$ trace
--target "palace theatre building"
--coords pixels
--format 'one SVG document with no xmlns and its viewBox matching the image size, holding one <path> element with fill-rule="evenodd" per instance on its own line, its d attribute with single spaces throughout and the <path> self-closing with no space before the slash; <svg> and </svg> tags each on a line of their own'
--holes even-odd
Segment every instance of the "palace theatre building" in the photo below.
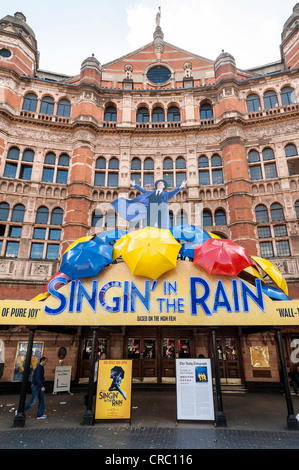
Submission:
<svg viewBox="0 0 299 470">
<path fill-rule="evenodd" d="M 241 71 L 231 54 L 223 51 L 216 59 L 208 59 L 184 50 L 165 41 L 159 20 L 153 28 L 153 42 L 104 65 L 94 56 L 85 58 L 76 77 L 40 70 L 36 35 L 21 12 L 6 16 L 0 21 L 0 300 L 30 301 L 44 291 L 50 278 L 58 272 L 62 255 L 70 244 L 79 239 L 116 227 L 129 231 L 135 229 L 117 215 L 110 203 L 120 196 L 131 199 L 140 194 L 129 182 L 133 180 L 145 189 L 152 189 L 156 180 L 165 179 L 170 190 L 187 180 L 187 185 L 168 203 L 172 224 L 195 224 L 220 237 L 229 239 L 246 248 L 251 255 L 267 259 L 277 266 L 288 284 L 289 297 L 299 299 L 299 4 L 297 3 L 283 27 L 277 62 Z M 108 358 L 132 358 L 134 383 L 175 384 L 175 358 L 213 357 L 212 329 L 204 326 L 149 324 L 124 325 L 116 320 L 113 325 L 97 325 L 98 351 L 106 351 Z M 280 364 L 273 319 L 273 326 L 219 325 L 216 331 L 220 375 L 223 386 L 246 390 L 280 389 Z M 44 355 L 48 357 L 47 380 L 54 380 L 55 368 L 61 359 L 72 368 L 72 379 L 76 384 L 88 381 L 93 333 L 91 325 L 77 324 L 72 325 L 38 326 L 33 341 L 42 345 Z M 26 325 L 3 325 L 0 318 L 0 341 L 4 366 L 1 382 L 8 385 L 17 380 L 15 368 L 21 344 L 28 342 L 29 329 Z M 294 369 L 298 360 L 299 327 L 294 324 L 281 329 L 286 361 Z"/>
</svg>

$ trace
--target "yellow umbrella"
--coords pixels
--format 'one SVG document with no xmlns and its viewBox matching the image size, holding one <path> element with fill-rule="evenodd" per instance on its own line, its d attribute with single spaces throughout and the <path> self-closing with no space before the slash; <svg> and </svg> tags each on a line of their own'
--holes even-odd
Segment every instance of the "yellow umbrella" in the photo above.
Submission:
<svg viewBox="0 0 299 470">
<path fill-rule="evenodd" d="M 255 281 L 256 278 L 260 279 L 264 284 L 265 282 L 263 278 L 258 271 L 254 267 L 250 266 L 248 267 L 243 269 L 238 275 L 240 277 L 245 280 L 250 281 Z"/>
<path fill-rule="evenodd" d="M 39 294 L 34 298 L 30 300 L 34 301 L 42 301 L 47 299 L 50 295 L 50 293 L 48 292 L 44 292 L 44 293 Z"/>
<path fill-rule="evenodd" d="M 167 271 L 176 267 L 178 254 L 182 246 L 174 239 L 169 230 L 150 227 L 144 229 L 132 232 L 124 236 L 121 244 L 122 248 L 122 257 L 129 268 L 132 274 L 148 277 L 155 280 Z"/>
<path fill-rule="evenodd" d="M 281 273 L 276 266 L 275 266 L 269 261 L 263 258 L 258 257 L 254 256 L 250 256 L 262 270 L 269 275 L 269 276 L 286 295 L 288 295 L 288 287 L 286 282 L 284 278 Z"/>
<path fill-rule="evenodd" d="M 221 237 L 220 237 L 215 234 L 211 232 L 208 232 L 211 237 L 217 239 L 221 239 Z"/>
</svg>

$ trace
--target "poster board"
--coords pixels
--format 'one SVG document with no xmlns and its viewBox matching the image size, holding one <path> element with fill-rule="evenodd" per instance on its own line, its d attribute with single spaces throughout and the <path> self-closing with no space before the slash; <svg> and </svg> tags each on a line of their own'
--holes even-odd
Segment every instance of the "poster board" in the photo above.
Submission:
<svg viewBox="0 0 299 470">
<path fill-rule="evenodd" d="M 70 394 L 71 374 L 72 370 L 72 366 L 57 366 L 55 370 L 54 386 L 53 390 L 53 394 L 55 394 L 58 392 L 62 392 L 66 391 Z"/>
<path fill-rule="evenodd" d="M 23 377 L 28 346 L 28 342 L 19 341 L 17 347 L 14 365 L 13 378 L 13 382 L 21 382 L 23 379 Z M 29 377 L 28 380 L 32 382 L 33 373 L 43 354 L 44 342 L 34 342 L 32 348 Z"/>
<path fill-rule="evenodd" d="M 210 421 L 215 419 L 213 393 L 213 384 L 210 359 L 176 359 L 176 387 L 177 409 L 177 420 L 191 420 Z"/>
<path fill-rule="evenodd" d="M 95 416 L 95 420 L 118 420 L 131 419 L 131 406 L 132 384 L 132 360 L 127 359 L 123 360 L 105 360 L 99 360 L 98 367 L 98 374 L 96 400 Z"/>
</svg>

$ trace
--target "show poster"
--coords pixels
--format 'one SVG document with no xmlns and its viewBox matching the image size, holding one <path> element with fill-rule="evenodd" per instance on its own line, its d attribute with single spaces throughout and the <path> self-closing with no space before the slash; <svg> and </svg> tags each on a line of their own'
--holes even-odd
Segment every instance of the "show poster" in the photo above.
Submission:
<svg viewBox="0 0 299 470">
<path fill-rule="evenodd" d="M 131 405 L 132 383 L 132 360 L 99 360 L 96 401 L 95 420 L 107 419 L 108 420 L 116 420 L 131 419 Z"/>
<path fill-rule="evenodd" d="M 215 417 L 214 410 L 213 385 L 210 359 L 176 359 L 176 384 L 177 406 L 177 420 L 189 420 L 212 421 Z"/>
<path fill-rule="evenodd" d="M 15 360 L 14 370 L 13 375 L 13 382 L 21 382 L 23 379 L 28 343 L 29 342 L 18 342 Z M 41 358 L 43 354 L 43 350 L 44 344 L 43 342 L 33 342 L 32 352 L 30 366 L 29 379 L 27 380 L 32 381 L 33 372 Z"/>
</svg>

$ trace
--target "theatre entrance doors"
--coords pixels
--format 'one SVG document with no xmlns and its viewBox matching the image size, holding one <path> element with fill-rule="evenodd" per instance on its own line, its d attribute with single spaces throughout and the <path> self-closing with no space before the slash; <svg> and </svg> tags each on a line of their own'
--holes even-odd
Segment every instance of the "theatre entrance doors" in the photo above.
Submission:
<svg viewBox="0 0 299 470">
<path fill-rule="evenodd" d="M 133 382 L 152 383 L 175 383 L 175 358 L 189 358 L 194 357 L 195 351 L 193 330 L 183 329 L 155 327 L 151 328 L 143 327 L 144 328 L 127 327 L 126 332 L 124 358 L 125 357 L 133 360 Z"/>
</svg>

